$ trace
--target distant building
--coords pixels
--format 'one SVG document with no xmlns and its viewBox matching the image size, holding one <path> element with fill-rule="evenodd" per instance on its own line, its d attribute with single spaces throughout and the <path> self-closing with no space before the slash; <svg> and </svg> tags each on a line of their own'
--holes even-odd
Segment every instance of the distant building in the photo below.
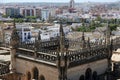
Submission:
<svg viewBox="0 0 120 80">
<path fill-rule="evenodd" d="M 2 14 L 0 12 L 0 18 L 2 18 Z"/>
<path fill-rule="evenodd" d="M 31 32 L 32 26 L 28 24 L 17 24 L 16 27 L 17 30 L 19 35 L 20 39 L 22 42 L 29 41 L 31 40 L 32 33 Z"/>
<path fill-rule="evenodd" d="M 60 36 L 59 29 L 60 25 L 58 24 L 53 25 L 55 26 L 49 26 L 45 28 L 47 29 L 43 30 L 39 30 L 41 31 L 41 34 L 38 34 L 41 36 L 41 40 L 49 40 L 53 38 L 55 38 L 59 36 Z M 63 27 L 64 33 L 66 36 L 70 31 L 71 33 L 71 28 L 67 27 Z"/>
<path fill-rule="evenodd" d="M 20 9 L 18 8 L 6 8 L 5 12 L 6 10 L 6 15 L 12 17 L 16 17 L 20 15 Z"/>
<path fill-rule="evenodd" d="M 41 9 L 38 8 L 34 11 L 36 11 L 35 14 L 36 12 L 36 17 L 39 18 L 41 17 Z"/>
<path fill-rule="evenodd" d="M 50 15 L 48 16 L 53 17 L 56 15 L 56 8 L 53 8 L 48 11 L 50 11 Z"/>
<path fill-rule="evenodd" d="M 48 20 L 50 15 L 50 11 L 47 9 L 42 9 L 41 12 L 41 19 L 46 21 L 47 20 Z"/>
<path fill-rule="evenodd" d="M 75 2 L 74 0 L 70 0 L 70 8 L 74 8 Z"/>
<path fill-rule="evenodd" d="M 20 13 L 22 16 L 26 17 L 27 16 L 31 16 L 40 17 L 41 13 L 40 15 L 40 9 L 34 8 L 21 8 Z"/>
<path fill-rule="evenodd" d="M 56 14 L 62 14 L 63 12 L 63 10 L 61 9 L 56 9 Z"/>
</svg>

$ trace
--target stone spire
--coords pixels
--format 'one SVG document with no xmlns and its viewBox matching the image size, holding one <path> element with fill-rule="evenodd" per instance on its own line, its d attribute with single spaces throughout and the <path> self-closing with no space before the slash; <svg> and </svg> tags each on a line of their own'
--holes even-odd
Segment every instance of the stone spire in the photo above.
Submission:
<svg viewBox="0 0 120 80">
<path fill-rule="evenodd" d="M 4 24 L 2 22 L 0 25 L 0 36 L 1 40 L 0 41 L 4 43 L 5 43 L 5 35 L 4 28 L 3 30 Z"/>
<path fill-rule="evenodd" d="M 90 43 L 90 38 L 88 36 L 87 44 L 87 48 L 91 48 Z"/>
<path fill-rule="evenodd" d="M 106 29 L 106 43 L 109 44 L 110 44 L 110 36 L 111 30 L 110 32 L 109 22 L 107 22 Z"/>
<path fill-rule="evenodd" d="M 10 49 L 11 61 L 11 70 L 14 74 L 16 71 L 16 56 L 15 58 L 17 50 L 17 49 L 19 45 L 19 36 L 16 29 L 15 19 L 14 18 L 13 26 L 14 26 L 11 36 L 10 42 L 11 48 L 10 47 L 11 51 Z"/>
<path fill-rule="evenodd" d="M 60 52 L 63 52 L 65 48 L 64 44 L 65 38 L 64 30 L 63 29 L 62 22 L 60 22 L 60 27 L 59 31 L 60 35 Z"/>
<path fill-rule="evenodd" d="M 41 34 L 40 36 L 41 32 L 39 30 L 38 35 L 38 40 L 41 40 Z"/>
<path fill-rule="evenodd" d="M 85 48 L 85 40 L 84 31 L 82 34 L 82 48 Z"/>
<path fill-rule="evenodd" d="M 13 30 L 11 35 L 10 44 L 13 48 L 17 48 L 19 43 L 19 36 L 16 29 L 15 19 L 14 18 L 13 27 L 14 25 Z"/>
<path fill-rule="evenodd" d="M 60 22 L 60 27 L 59 31 L 60 35 L 60 50 L 58 51 L 60 51 L 58 55 L 57 65 L 58 65 L 59 76 L 59 80 L 67 80 L 67 74 L 68 60 L 67 62 L 68 58 L 67 60 L 67 55 L 65 51 L 65 43 L 64 45 L 65 41 L 64 43 L 65 39 L 65 35 L 63 29 L 62 22 Z"/>
</svg>

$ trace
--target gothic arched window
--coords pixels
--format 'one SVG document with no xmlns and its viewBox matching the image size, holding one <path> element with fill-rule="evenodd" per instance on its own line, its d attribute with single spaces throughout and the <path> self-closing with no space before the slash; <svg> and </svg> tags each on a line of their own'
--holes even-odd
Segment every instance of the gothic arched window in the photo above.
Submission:
<svg viewBox="0 0 120 80">
<path fill-rule="evenodd" d="M 98 72 L 94 71 L 92 77 L 93 80 L 98 80 L 97 77 L 98 79 L 97 73 Z"/>
<path fill-rule="evenodd" d="M 33 70 L 33 79 L 38 80 L 38 78 L 39 72 L 37 68 L 35 67 Z"/>
<path fill-rule="evenodd" d="M 92 76 L 92 70 L 89 68 L 88 68 L 85 73 L 85 80 L 91 80 Z"/>
<path fill-rule="evenodd" d="M 31 80 L 31 73 L 29 71 L 27 74 L 27 80 Z"/>
<path fill-rule="evenodd" d="M 40 77 L 40 80 L 45 80 L 45 78 L 42 74 Z"/>
<path fill-rule="evenodd" d="M 79 79 L 80 80 L 85 80 L 85 79 L 84 75 L 81 75 Z"/>
</svg>

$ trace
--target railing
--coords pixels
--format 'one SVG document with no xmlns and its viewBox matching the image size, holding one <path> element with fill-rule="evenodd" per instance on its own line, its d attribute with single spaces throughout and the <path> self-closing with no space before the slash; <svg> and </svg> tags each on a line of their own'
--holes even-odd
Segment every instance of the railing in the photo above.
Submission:
<svg viewBox="0 0 120 80">
<path fill-rule="evenodd" d="M 10 47 L 10 43 L 0 43 L 0 47 L 4 47 L 9 48 Z"/>
<path fill-rule="evenodd" d="M 56 63 L 57 57 L 56 55 L 48 54 L 39 52 L 38 51 L 37 56 L 36 58 L 40 60 L 43 60 L 49 62 Z"/>
<path fill-rule="evenodd" d="M 17 51 L 17 56 L 20 57 L 20 55 L 25 56 L 27 58 L 28 56 L 28 60 L 30 58 L 34 58 L 38 60 L 47 61 L 47 62 L 56 63 L 57 56 L 57 52 L 53 52 L 53 51 L 47 53 L 39 52 L 35 52 L 35 51 L 22 48 L 19 48 Z"/>
<path fill-rule="evenodd" d="M 79 50 L 77 51 L 67 52 L 68 59 L 69 61 L 69 65 L 70 67 L 82 64 L 94 61 L 102 59 L 108 58 L 109 54 L 109 49 L 110 45 L 106 46 L 107 45 L 102 45 L 98 47 L 94 46 L 96 47 L 91 47 L 89 50 L 88 48 Z"/>
<path fill-rule="evenodd" d="M 10 72 L 9 66 L 10 64 L 10 62 L 0 62 L 0 75 L 2 75 Z"/>
<path fill-rule="evenodd" d="M 68 51 L 66 52 L 69 59 L 70 64 L 79 63 L 79 64 L 84 62 L 97 60 L 101 59 L 106 58 L 108 57 L 108 53 L 111 46 L 112 48 L 110 49 L 115 50 L 119 48 L 120 48 L 120 37 L 116 37 L 118 38 L 113 39 L 111 43 L 110 44 L 106 44 L 105 40 L 102 40 L 94 42 L 90 42 L 90 46 L 89 49 L 86 45 L 83 49 L 79 47 L 82 45 L 80 41 L 81 40 L 65 40 L 64 45 L 69 46 L 69 48 L 76 48 L 76 47 L 79 49 L 73 50 L 68 49 Z M 47 61 L 48 62 L 55 63 L 57 59 L 57 55 L 58 53 L 57 49 L 53 50 L 50 48 L 54 46 L 56 48 L 60 46 L 59 41 L 58 39 L 53 39 L 55 40 L 47 41 L 40 41 L 38 40 L 34 42 L 29 42 L 19 43 L 19 49 L 17 50 L 17 54 L 20 55 L 26 56 L 28 57 L 35 58 L 39 60 Z M 84 43 L 87 44 L 87 42 Z M 2 46 L 4 46 L 3 44 Z M 9 47 L 9 44 L 8 45 Z"/>
</svg>

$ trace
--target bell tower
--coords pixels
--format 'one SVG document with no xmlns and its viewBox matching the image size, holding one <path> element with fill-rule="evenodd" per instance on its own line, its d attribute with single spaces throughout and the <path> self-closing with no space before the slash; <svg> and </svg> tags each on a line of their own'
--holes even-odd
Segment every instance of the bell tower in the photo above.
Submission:
<svg viewBox="0 0 120 80">
<path fill-rule="evenodd" d="M 74 0 L 70 0 L 70 5 L 69 3 L 70 8 L 74 8 L 75 2 Z"/>
<path fill-rule="evenodd" d="M 111 30 L 110 32 L 109 22 L 107 22 L 106 29 L 106 44 L 110 44 L 110 36 Z"/>
</svg>

